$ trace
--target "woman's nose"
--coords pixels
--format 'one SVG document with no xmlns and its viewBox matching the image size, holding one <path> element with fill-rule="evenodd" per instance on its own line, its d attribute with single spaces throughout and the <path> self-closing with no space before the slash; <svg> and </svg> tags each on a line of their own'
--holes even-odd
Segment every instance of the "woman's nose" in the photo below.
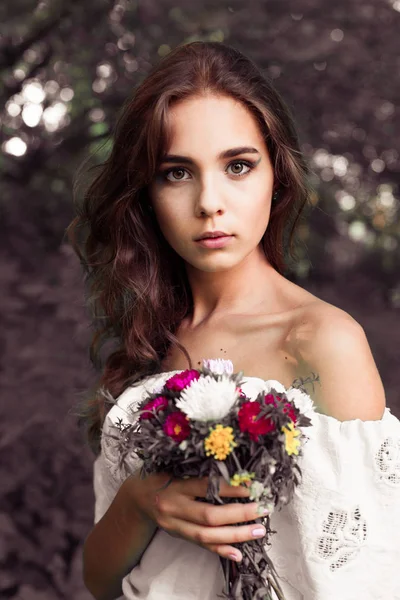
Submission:
<svg viewBox="0 0 400 600">
<path fill-rule="evenodd" d="M 210 216 L 214 214 L 222 213 L 224 210 L 224 205 L 221 191 L 216 184 L 214 180 L 210 177 L 209 179 L 201 184 L 196 199 L 196 216 L 203 216 L 205 215 Z"/>
</svg>

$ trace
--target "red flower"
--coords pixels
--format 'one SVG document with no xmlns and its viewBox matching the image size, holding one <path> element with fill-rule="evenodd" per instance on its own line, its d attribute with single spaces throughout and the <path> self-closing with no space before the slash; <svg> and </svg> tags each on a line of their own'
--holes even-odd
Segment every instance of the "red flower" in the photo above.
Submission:
<svg viewBox="0 0 400 600">
<path fill-rule="evenodd" d="M 293 405 L 291 403 L 287 402 L 285 405 L 283 412 L 288 414 L 289 417 L 293 422 L 295 425 L 297 422 L 297 417 L 295 413 Z M 275 398 L 273 394 L 269 394 L 265 395 L 265 403 L 268 404 L 272 404 L 276 407 L 277 406 L 276 401 L 276 396 Z M 284 401 L 278 396 L 277 395 L 278 401 Z"/>
<path fill-rule="evenodd" d="M 275 426 L 270 418 L 262 417 L 257 419 L 258 414 L 260 413 L 261 407 L 257 401 L 244 402 L 238 413 L 239 427 L 242 432 L 248 432 L 251 439 L 257 442 L 259 435 L 265 435 L 274 430 Z"/>
<path fill-rule="evenodd" d="M 192 381 L 199 379 L 200 374 L 197 370 L 193 369 L 188 369 L 173 376 L 167 380 L 165 384 L 168 389 L 174 391 L 180 391 L 189 386 Z"/>
<path fill-rule="evenodd" d="M 238 393 L 240 398 L 245 398 L 246 396 L 242 389 L 240 388 L 242 387 L 237 387 L 236 390 Z"/>
<path fill-rule="evenodd" d="M 188 417 L 183 413 L 179 411 L 176 411 L 168 415 L 163 426 L 163 429 L 166 434 L 177 442 L 181 442 L 189 436 L 190 432 L 190 427 L 188 423 Z"/>
<path fill-rule="evenodd" d="M 155 417 L 154 412 L 150 412 L 155 408 L 157 412 L 160 410 L 165 410 L 168 406 L 168 399 L 164 396 L 158 396 L 146 404 L 142 409 L 149 412 L 145 412 L 140 415 L 140 419 L 142 420 L 151 419 Z"/>
</svg>

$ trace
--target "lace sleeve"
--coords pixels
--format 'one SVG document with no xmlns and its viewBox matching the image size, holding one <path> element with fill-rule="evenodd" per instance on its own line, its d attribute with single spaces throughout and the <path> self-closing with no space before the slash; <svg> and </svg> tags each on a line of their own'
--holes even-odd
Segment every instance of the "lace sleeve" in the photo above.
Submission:
<svg viewBox="0 0 400 600">
<path fill-rule="evenodd" d="M 115 434 L 113 428 L 117 419 L 121 419 L 125 423 L 132 422 L 130 410 L 142 399 L 143 388 L 138 388 L 130 387 L 121 394 L 116 403 L 111 409 L 107 415 L 103 425 L 101 441 L 101 452 L 94 462 L 93 473 L 93 483 L 95 499 L 94 523 L 98 522 L 108 509 L 119 489 L 126 477 L 125 470 L 121 470 L 119 466 L 118 456 L 115 442 L 108 434 Z M 129 470 L 133 472 L 141 468 L 142 461 L 137 458 L 130 457 L 128 460 L 129 464 Z"/>
<path fill-rule="evenodd" d="M 293 501 L 281 511 L 271 516 L 271 527 L 279 532 L 272 537 L 270 554 L 281 577 L 308 600 L 400 600 L 400 422 L 387 408 L 381 421 L 362 421 L 358 419 L 341 422 L 331 417 L 314 413 L 312 426 L 303 429 L 308 438 L 298 463 L 302 470 L 302 482 L 296 490 Z"/>
</svg>

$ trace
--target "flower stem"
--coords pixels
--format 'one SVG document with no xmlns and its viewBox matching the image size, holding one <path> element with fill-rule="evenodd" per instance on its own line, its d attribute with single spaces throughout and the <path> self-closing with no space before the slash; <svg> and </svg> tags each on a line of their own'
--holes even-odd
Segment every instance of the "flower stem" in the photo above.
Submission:
<svg viewBox="0 0 400 600">
<path fill-rule="evenodd" d="M 267 563 L 270 568 L 271 574 L 268 574 L 266 584 L 268 588 L 270 584 L 277 595 L 278 600 L 286 600 L 283 594 L 283 592 L 276 578 L 276 573 L 273 564 L 269 558 L 264 548 L 262 546 L 262 552 L 263 556 Z M 243 544 L 243 550 L 256 570 L 261 579 L 263 579 L 259 571 L 259 567 L 254 561 L 252 554 L 249 549 L 247 544 Z M 272 598 L 269 598 L 265 600 L 272 600 Z M 263 583 L 266 581 L 264 579 Z"/>
<path fill-rule="evenodd" d="M 240 470 L 241 472 L 242 468 L 234 450 L 233 449 L 231 453 L 236 465 L 236 466 L 239 472 Z"/>
</svg>

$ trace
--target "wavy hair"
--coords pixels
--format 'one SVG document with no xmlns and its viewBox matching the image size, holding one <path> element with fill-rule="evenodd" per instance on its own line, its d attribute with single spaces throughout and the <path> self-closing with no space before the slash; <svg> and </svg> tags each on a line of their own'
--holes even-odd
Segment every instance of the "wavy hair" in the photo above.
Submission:
<svg viewBox="0 0 400 600">
<path fill-rule="evenodd" d="M 286 272 L 288 258 L 295 259 L 294 238 L 300 217 L 310 198 L 309 169 L 300 150 L 298 138 L 290 111 L 277 91 L 252 61 L 236 49 L 219 42 L 194 42 L 176 47 L 148 75 L 123 106 L 114 128 L 112 149 L 108 158 L 101 164 L 94 167 L 95 175 L 80 201 L 74 197 L 76 216 L 67 229 L 67 235 L 84 268 L 87 298 L 94 328 L 89 357 L 101 377 L 78 409 L 79 424 L 85 426 L 87 440 L 94 453 L 99 454 L 102 424 L 107 413 L 107 403 L 100 390 L 105 387 L 115 399 L 130 385 L 161 370 L 162 361 L 171 345 L 178 347 L 185 355 L 191 368 L 190 356 L 175 335 L 180 322 L 192 311 L 192 296 L 182 258 L 169 246 L 148 206 L 149 198 L 148 190 L 169 143 L 168 114 L 172 104 L 189 97 L 209 93 L 228 96 L 240 101 L 256 118 L 268 149 L 279 189 L 279 200 L 272 203 L 269 223 L 261 242 L 268 261 L 280 273 Z M 101 350 L 107 345 L 111 347 L 105 360 L 101 360 Z"/>
</svg>

